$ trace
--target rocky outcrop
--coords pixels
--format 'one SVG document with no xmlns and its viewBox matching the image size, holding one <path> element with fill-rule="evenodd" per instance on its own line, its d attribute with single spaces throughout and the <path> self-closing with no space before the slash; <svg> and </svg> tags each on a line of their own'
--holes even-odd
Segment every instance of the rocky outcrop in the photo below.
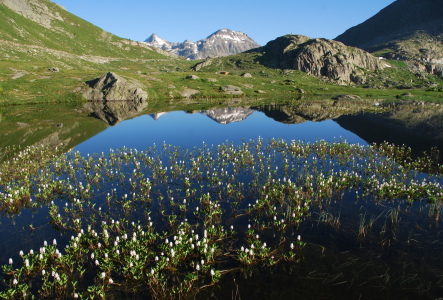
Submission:
<svg viewBox="0 0 443 300">
<path fill-rule="evenodd" d="M 26 18 L 31 20 L 47 28 L 51 28 L 51 22 L 54 20 L 58 20 L 63 21 L 63 19 L 59 13 L 50 7 L 55 4 L 49 1 L 23 0 L 0 0 L 0 4 L 2 4 Z"/>
<path fill-rule="evenodd" d="M 141 89 L 141 87 L 136 84 L 132 83 L 116 74 L 112 72 L 109 72 L 102 75 L 101 77 L 89 82 L 88 83 L 90 87 L 87 91 L 83 93 L 83 97 L 88 100 L 92 100 L 94 101 L 99 100 L 114 101 L 119 100 L 142 101 L 146 101 L 148 97 L 148 93 Z"/>
<path fill-rule="evenodd" d="M 199 71 L 203 68 L 209 66 L 213 63 L 213 58 L 207 58 L 206 60 L 202 62 L 195 65 L 192 69 L 195 71 Z"/>
<path fill-rule="evenodd" d="M 204 39 L 194 42 L 187 40 L 182 43 L 173 43 L 159 38 L 156 34 L 152 34 L 145 42 L 148 46 L 159 48 L 163 50 L 172 52 L 179 56 L 185 57 L 191 59 L 204 59 L 208 57 L 218 57 L 231 55 L 246 51 L 251 49 L 261 47 L 245 33 L 226 29 L 221 29 Z"/>
<path fill-rule="evenodd" d="M 298 35 L 286 35 L 268 43 L 268 44 L 260 49 L 263 54 L 261 61 L 264 65 L 275 68 L 299 70 L 318 77 L 324 77 L 339 82 L 351 82 L 360 83 L 364 82 L 364 76 L 365 70 L 375 70 L 382 69 L 386 66 L 372 55 L 360 49 L 347 46 L 340 42 L 324 39 L 310 39 L 309 37 Z"/>
<path fill-rule="evenodd" d="M 392 3 L 383 9 L 378 13 L 364 22 L 356 26 L 349 29 L 335 39 L 348 45 L 361 48 L 371 52 L 377 52 L 388 59 L 403 60 L 411 62 L 410 66 L 434 74 L 441 76 L 442 72 L 443 58 L 443 22 L 442 5 L 441 1 L 433 0 L 397 0 Z"/>
</svg>

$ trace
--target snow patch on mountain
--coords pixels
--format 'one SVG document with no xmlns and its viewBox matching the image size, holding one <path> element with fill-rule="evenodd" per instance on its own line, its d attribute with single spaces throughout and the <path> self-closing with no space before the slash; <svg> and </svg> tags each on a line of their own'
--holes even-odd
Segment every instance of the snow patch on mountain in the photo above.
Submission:
<svg viewBox="0 0 443 300">
<path fill-rule="evenodd" d="M 155 34 L 153 34 L 143 42 L 152 47 L 160 48 L 160 49 L 172 52 L 177 55 L 191 59 L 203 59 L 209 57 L 226 56 L 246 51 L 251 49 L 261 47 L 256 42 L 243 32 L 233 31 L 229 29 L 221 29 L 204 39 L 194 42 L 187 40 L 181 43 L 175 43 L 164 40 L 160 38 Z"/>
</svg>

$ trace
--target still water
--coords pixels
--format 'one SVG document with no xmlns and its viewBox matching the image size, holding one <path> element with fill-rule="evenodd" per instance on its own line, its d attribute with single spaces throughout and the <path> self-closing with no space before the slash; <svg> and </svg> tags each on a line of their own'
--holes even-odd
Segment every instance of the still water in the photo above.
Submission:
<svg viewBox="0 0 443 300">
<path fill-rule="evenodd" d="M 303 223 L 299 231 L 310 246 L 301 263 L 289 272 L 285 267 L 262 271 L 253 271 L 223 278 L 220 286 L 200 295 L 201 299 L 291 299 L 440 299 L 443 295 L 443 242 L 441 221 L 441 206 L 430 206 L 425 203 L 420 203 L 357 201 L 355 194 L 345 194 L 342 201 L 336 201 L 312 210 L 312 219 Z M 442 112 L 432 107 L 428 109 L 407 106 L 396 111 L 373 114 L 351 109 L 349 113 L 328 111 L 329 107 L 320 107 L 311 105 L 295 109 L 291 105 L 275 106 L 216 108 L 208 110 L 159 112 L 145 111 L 111 118 L 119 120 L 110 126 L 98 111 L 86 111 L 76 107 L 75 119 L 68 116 L 54 122 L 44 119 L 39 123 L 31 126 L 33 121 L 20 119 L 18 115 L 13 118 L 6 113 L 0 126 L 3 136 L 34 142 L 38 138 L 30 138 L 34 133 L 47 143 L 62 144 L 84 155 L 91 153 L 109 153 L 111 149 L 126 147 L 140 150 L 165 143 L 190 149 L 204 145 L 210 146 L 228 142 L 238 145 L 245 141 L 261 139 L 265 141 L 275 138 L 313 142 L 321 140 L 365 145 L 383 141 L 410 146 L 418 152 L 429 151 L 433 146 L 442 149 Z M 38 249 L 43 240 L 57 239 L 67 242 L 62 232 L 54 231 L 48 221 L 48 207 L 42 207 L 37 214 L 26 210 L 17 216 L 0 218 L 0 263 L 5 264 L 10 256 L 17 262 L 19 250 Z M 374 223 L 364 239 L 360 239 L 359 223 L 367 224 L 371 219 Z M 80 124 L 87 124 L 88 129 L 83 129 Z M 83 115 L 80 119 L 79 110 Z"/>
<path fill-rule="evenodd" d="M 203 142 L 209 145 L 215 145 L 227 142 L 238 144 L 244 141 L 255 140 L 260 137 L 266 140 L 273 138 L 281 138 L 287 140 L 297 140 L 309 142 L 314 142 L 318 140 L 333 141 L 345 140 L 350 143 L 368 144 L 364 140 L 353 133 L 343 128 L 333 120 L 327 120 L 318 122 L 308 121 L 298 124 L 284 124 L 267 117 L 263 112 L 240 108 L 223 114 L 224 110 L 212 111 L 225 119 L 233 116 L 238 118 L 229 123 L 220 123 L 202 113 L 190 114 L 182 111 L 170 112 L 161 116 L 151 115 L 146 115 L 122 122 L 116 126 L 108 128 L 92 138 L 76 146 L 74 150 L 84 153 L 95 153 L 106 152 L 110 149 L 125 147 L 137 149 L 144 149 L 155 144 L 160 145 L 165 143 L 187 148 L 200 147 Z"/>
</svg>

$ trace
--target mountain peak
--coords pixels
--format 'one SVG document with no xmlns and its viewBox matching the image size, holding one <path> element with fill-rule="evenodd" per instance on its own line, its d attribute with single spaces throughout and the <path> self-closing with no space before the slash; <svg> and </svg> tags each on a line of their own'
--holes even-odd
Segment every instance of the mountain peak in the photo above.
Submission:
<svg viewBox="0 0 443 300">
<path fill-rule="evenodd" d="M 252 39 L 244 33 L 243 32 L 235 31 L 228 29 L 221 29 L 208 36 L 207 39 L 219 38 L 223 40 L 231 40 L 236 43 L 243 43 L 247 41 L 251 41 Z"/>
<path fill-rule="evenodd" d="M 153 33 L 152 35 L 145 40 L 145 43 L 148 43 L 150 46 L 163 49 L 164 50 L 168 50 L 168 47 L 169 49 L 171 45 L 170 45 L 171 43 L 167 41 L 160 38 L 157 34 Z"/>
<path fill-rule="evenodd" d="M 187 40 L 182 43 L 173 43 L 160 39 L 154 34 L 144 41 L 150 46 L 160 48 L 164 50 L 170 51 L 180 56 L 192 59 L 203 59 L 209 57 L 226 56 L 246 51 L 251 49 L 261 47 L 257 43 L 248 36 L 245 33 L 224 28 L 216 31 L 205 39 L 194 42 Z"/>
</svg>

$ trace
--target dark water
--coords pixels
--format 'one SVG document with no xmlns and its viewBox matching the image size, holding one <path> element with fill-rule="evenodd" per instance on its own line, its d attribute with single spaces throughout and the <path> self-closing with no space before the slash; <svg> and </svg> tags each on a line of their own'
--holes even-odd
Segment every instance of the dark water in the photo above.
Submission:
<svg viewBox="0 0 443 300">
<path fill-rule="evenodd" d="M 443 295 L 443 235 L 441 215 L 434 212 L 442 209 L 422 203 L 409 204 L 392 202 L 386 203 L 356 202 L 354 195 L 348 195 L 341 201 L 330 203 L 319 211 L 314 211 L 312 220 L 304 223 L 301 229 L 302 234 L 309 242 L 304 259 L 297 265 L 286 265 L 270 270 L 250 270 L 225 277 L 220 286 L 201 293 L 198 298 L 227 299 L 440 299 Z M 443 150 L 442 115 L 434 107 L 426 108 L 406 107 L 383 114 L 371 114 L 359 112 L 344 114 L 325 112 L 320 116 L 318 110 L 309 107 L 305 111 L 286 105 L 269 107 L 243 107 L 207 110 L 191 113 L 176 111 L 165 113 L 141 112 L 121 117 L 116 126 L 110 126 L 98 118 L 99 113 L 84 112 L 76 107 L 75 122 L 69 124 L 69 116 L 44 129 L 47 119 L 34 126 L 46 131 L 41 135 L 45 141 L 51 136 L 64 130 L 64 138 L 53 142 L 54 145 L 64 144 L 85 155 L 89 153 L 108 153 L 111 148 L 129 147 L 141 150 L 165 143 L 187 148 L 191 148 L 230 142 L 236 144 L 261 137 L 264 141 L 274 138 L 312 142 L 320 140 L 333 141 L 343 141 L 365 145 L 383 141 L 410 146 L 417 154 L 435 147 Z M 0 264 L 6 264 L 9 257 L 17 257 L 20 250 L 37 249 L 42 242 L 56 237 L 63 238 L 61 233 L 55 232 L 47 222 L 45 207 L 37 214 L 25 210 L 15 218 L 3 217 L 0 222 Z M 9 138 L 14 135 L 14 124 L 25 122 L 9 118 L 6 111 L 0 124 L 0 132 Z M 376 219 L 372 228 L 363 239 L 359 239 L 358 225 L 362 218 L 368 221 L 371 217 Z M 25 132 L 22 125 L 17 125 L 17 135 L 29 138 L 31 130 Z M 339 217 L 341 223 L 335 227 L 326 224 L 325 219 Z M 77 123 L 88 122 L 88 129 L 77 130 Z M 393 213 L 398 212 L 399 223 L 390 222 Z M 418 119 L 411 123 L 411 115 Z M 34 144 L 37 137 L 28 142 Z M 21 140 L 16 135 L 14 141 Z M 66 142 L 76 140 L 75 144 Z"/>
</svg>

